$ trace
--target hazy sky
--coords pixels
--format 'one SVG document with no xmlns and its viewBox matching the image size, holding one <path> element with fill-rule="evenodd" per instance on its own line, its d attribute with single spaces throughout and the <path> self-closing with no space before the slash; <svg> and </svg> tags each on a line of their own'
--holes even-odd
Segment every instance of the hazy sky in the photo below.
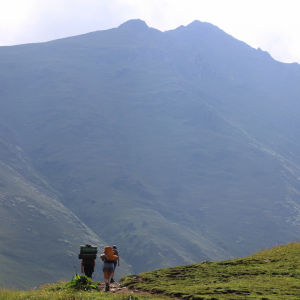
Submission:
<svg viewBox="0 0 300 300">
<path fill-rule="evenodd" d="M 55 39 L 82 34 L 88 32 L 113 28 L 130 19 L 142 19 L 150 26 L 163 31 L 173 29 L 181 25 L 186 25 L 197 19 L 201 21 L 212 23 L 231 35 L 255 48 L 260 48 L 267 51 L 276 59 L 283 62 L 300 62 L 300 0 L 183 0 L 0 0 L 0 46 L 49 41 Z"/>
</svg>

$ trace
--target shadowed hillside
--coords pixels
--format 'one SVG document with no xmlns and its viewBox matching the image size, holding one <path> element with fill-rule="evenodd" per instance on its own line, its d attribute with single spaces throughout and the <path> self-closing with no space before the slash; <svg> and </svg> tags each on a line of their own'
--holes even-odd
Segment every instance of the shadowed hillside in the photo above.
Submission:
<svg viewBox="0 0 300 300">
<path fill-rule="evenodd" d="M 300 174 L 299 143 L 299 91 L 300 68 L 298 64 L 283 64 L 272 59 L 268 53 L 254 49 L 230 36 L 215 26 L 197 21 L 168 32 L 162 32 L 148 27 L 142 20 L 131 20 L 117 28 L 45 43 L 0 48 L 1 117 L 9 124 L 22 144 L 23 151 L 29 159 L 28 163 L 59 196 L 63 204 L 108 244 L 117 244 L 122 257 L 132 266 L 135 273 L 205 260 L 217 260 L 247 255 L 258 249 L 297 239 L 299 235 Z"/>
<path fill-rule="evenodd" d="M 80 271 L 78 256 L 80 244 L 89 243 L 98 245 L 100 252 L 106 244 L 83 223 L 69 210 L 60 203 L 57 195 L 30 167 L 21 147 L 17 140 L 13 131 L 0 120 L 0 239 L 1 244 L 0 255 L 1 270 L 0 275 L 1 286 L 19 287 L 27 288 L 64 278 L 71 278 L 75 273 L 73 264 L 77 265 L 77 270 Z M 130 267 L 123 261 L 123 265 L 116 276 L 125 275 L 131 272 Z M 101 265 L 98 259 L 95 279 L 102 279 Z"/>
</svg>

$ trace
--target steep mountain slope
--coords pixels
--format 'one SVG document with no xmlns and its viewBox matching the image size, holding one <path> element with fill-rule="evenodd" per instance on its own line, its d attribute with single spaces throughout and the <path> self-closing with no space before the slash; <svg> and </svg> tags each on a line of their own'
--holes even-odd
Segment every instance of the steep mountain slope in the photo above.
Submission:
<svg viewBox="0 0 300 300">
<path fill-rule="evenodd" d="M 100 251 L 106 244 L 101 240 L 69 210 L 61 204 L 52 189 L 31 169 L 14 133 L 0 119 L 0 229 L 0 240 L 1 244 L 0 255 L 0 262 L 1 266 L 0 279 L 2 286 L 21 287 L 25 288 L 49 282 L 49 280 L 56 281 L 63 278 L 71 278 L 75 273 L 73 264 L 77 265 L 77 270 L 80 271 L 78 258 L 79 246 L 84 243 L 92 243 L 99 246 Z M 118 276 L 130 273 L 130 268 L 124 262 L 122 268 L 119 272 Z M 102 274 L 99 266 L 94 278 L 102 279 Z"/>
<path fill-rule="evenodd" d="M 274 61 L 267 53 L 252 48 L 228 35 L 213 25 L 197 21 L 165 33 L 148 27 L 142 20 L 130 20 L 118 28 L 45 43 L 0 48 L 0 87 L 2 96 L 0 115 L 17 133 L 22 143 L 23 150 L 30 158 L 30 163 L 61 197 L 64 204 L 71 210 L 102 239 L 111 244 L 118 244 L 121 254 L 133 267 L 136 273 L 157 268 L 206 260 L 216 260 L 249 254 L 255 250 L 296 239 L 299 235 L 300 171 L 299 146 L 299 91 L 300 67 L 296 64 L 284 64 Z"/>
</svg>

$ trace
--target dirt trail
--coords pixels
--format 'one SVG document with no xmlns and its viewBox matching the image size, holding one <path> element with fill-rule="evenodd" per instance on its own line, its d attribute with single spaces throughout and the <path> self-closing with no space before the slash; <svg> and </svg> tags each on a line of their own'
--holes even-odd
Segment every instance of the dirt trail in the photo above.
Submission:
<svg viewBox="0 0 300 300">
<path fill-rule="evenodd" d="M 143 294 L 144 295 L 148 295 L 152 293 L 148 292 L 136 290 L 129 289 L 128 287 L 120 287 L 121 283 L 119 282 L 109 283 L 110 289 L 111 290 L 107 293 L 122 294 L 130 294 L 139 295 Z M 105 292 L 105 283 L 103 282 L 99 282 L 98 285 L 99 290 L 100 288 L 100 292 Z"/>
</svg>

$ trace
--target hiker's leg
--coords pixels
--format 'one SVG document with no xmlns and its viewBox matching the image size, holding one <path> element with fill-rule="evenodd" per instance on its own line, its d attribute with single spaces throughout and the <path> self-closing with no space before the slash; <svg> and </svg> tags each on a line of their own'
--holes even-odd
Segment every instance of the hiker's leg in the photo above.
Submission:
<svg viewBox="0 0 300 300">
<path fill-rule="evenodd" d="M 109 279 L 110 275 L 109 272 L 105 271 L 104 272 L 104 277 L 105 283 L 109 283 Z"/>
<path fill-rule="evenodd" d="M 114 277 L 114 275 L 115 269 L 117 265 L 117 261 L 115 261 L 114 264 L 114 270 L 111 276 L 112 280 Z"/>
<path fill-rule="evenodd" d="M 92 279 L 92 270 L 90 269 L 87 273 L 86 275 L 90 278 Z"/>
<path fill-rule="evenodd" d="M 114 264 L 114 270 L 111 275 L 110 283 L 114 283 L 115 281 L 114 280 L 114 276 L 115 270 L 117 263 L 117 261 L 115 261 Z"/>
<path fill-rule="evenodd" d="M 109 290 L 109 281 L 111 273 L 111 272 L 104 271 L 104 278 L 106 287 L 105 288 L 105 292 L 108 292 Z"/>
<path fill-rule="evenodd" d="M 107 272 L 108 274 L 108 284 L 110 279 L 110 278 L 113 272 L 111 271 L 112 272 Z"/>
<path fill-rule="evenodd" d="M 92 280 L 92 276 L 93 266 L 91 265 L 84 265 L 84 271 L 85 275 L 91 278 Z"/>
</svg>

